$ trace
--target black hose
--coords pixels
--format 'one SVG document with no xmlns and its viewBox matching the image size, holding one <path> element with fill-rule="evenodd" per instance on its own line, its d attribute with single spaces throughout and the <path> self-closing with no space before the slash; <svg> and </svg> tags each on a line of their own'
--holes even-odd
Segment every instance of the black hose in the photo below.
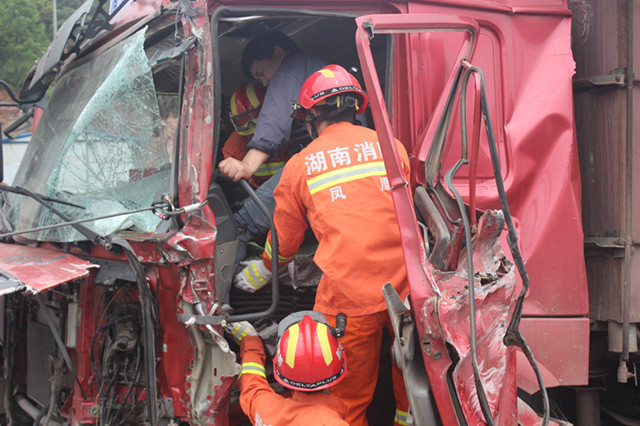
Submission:
<svg viewBox="0 0 640 426">
<path fill-rule="evenodd" d="M 519 330 L 519 325 L 522 314 L 524 299 L 528 290 L 530 282 L 526 268 L 517 243 L 518 238 L 510 211 L 504 186 L 498 153 L 487 101 L 485 87 L 485 79 L 483 71 L 475 66 L 470 66 L 466 71 L 463 77 L 465 86 L 471 74 L 475 72 L 480 76 L 480 85 L 481 93 L 480 102 L 487 135 L 495 180 L 501 206 L 508 229 L 507 242 L 523 284 L 521 291 L 517 299 L 511 319 L 504 337 L 503 342 L 506 346 L 517 346 L 523 351 L 534 371 L 541 391 L 544 409 L 543 426 L 548 426 L 550 411 L 548 394 L 539 369 L 530 348 Z M 466 109 L 466 97 L 460 101 L 461 111 Z M 467 133 L 463 132 L 464 139 Z"/>
<path fill-rule="evenodd" d="M 131 394 L 132 389 L 134 384 L 136 384 L 136 380 L 139 373 L 139 369 L 141 356 L 140 349 L 140 345 L 136 345 L 136 362 L 131 383 L 128 384 L 128 388 L 123 399 L 121 406 L 119 410 L 123 407 Z M 127 419 L 130 415 L 125 415 L 123 419 L 117 423 L 118 425 L 123 424 Z M 135 400 L 134 398 L 133 404 L 135 404 Z M 114 419 L 117 420 L 117 417 Z"/>
<path fill-rule="evenodd" d="M 243 188 L 258 206 L 269 221 L 271 230 L 272 266 L 272 285 L 271 304 L 266 310 L 258 312 L 229 316 L 226 320 L 228 322 L 249 321 L 253 321 L 271 316 L 276 310 L 278 306 L 280 289 L 279 290 L 278 271 L 278 257 L 279 259 L 277 234 L 274 222 L 271 214 L 269 210 L 259 198 L 251 186 L 245 179 L 239 180 Z"/>
<path fill-rule="evenodd" d="M 51 404 L 51 400 L 49 400 L 39 412 L 37 416 L 34 419 L 33 426 L 40 426 L 40 423 L 44 417 L 47 413 Z"/>
<path fill-rule="evenodd" d="M 13 346 L 15 341 L 12 337 L 13 335 L 12 331 L 14 327 L 15 320 L 15 311 L 13 304 L 14 296 L 8 295 L 5 300 L 5 312 L 4 316 L 5 320 L 4 329 L 5 336 L 4 357 L 6 376 L 6 386 L 4 400 L 3 402 L 6 414 L 7 425 L 15 425 L 15 419 L 13 415 L 12 403 L 13 389 L 14 367 L 13 354 Z"/>
<path fill-rule="evenodd" d="M 31 99 L 21 99 L 16 96 L 8 83 L 2 80 L 0 80 L 0 86 L 3 86 L 10 97 L 14 102 L 21 104 L 29 104 L 38 102 L 39 100 L 43 98 L 46 92 L 44 90 L 41 95 Z"/>
</svg>

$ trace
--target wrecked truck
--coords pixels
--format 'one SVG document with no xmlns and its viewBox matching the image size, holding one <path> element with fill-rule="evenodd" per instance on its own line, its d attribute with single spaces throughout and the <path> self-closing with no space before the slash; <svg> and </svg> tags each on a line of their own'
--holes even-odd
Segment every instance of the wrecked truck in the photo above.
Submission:
<svg viewBox="0 0 640 426">
<path fill-rule="evenodd" d="M 222 323 L 243 320 L 253 321 L 268 345 L 275 323 L 289 313 L 313 307 L 315 289 L 294 266 L 274 275 L 272 284 L 251 295 L 231 286 L 239 232 L 232 217 L 240 199 L 254 196 L 246 182 L 233 183 L 218 174 L 221 146 L 232 131 L 227 104 L 242 75 L 239 55 L 249 38 L 274 28 L 292 37 L 300 48 L 345 67 L 356 75 L 369 95 L 368 123 L 376 129 L 395 205 L 411 291 L 410 299 L 400 300 L 383 278 L 376 284 L 385 295 L 396 336 L 391 360 L 403 368 L 411 407 L 407 424 L 561 424 L 576 419 L 574 409 L 594 401 L 589 372 L 591 326 L 583 245 L 580 180 L 572 95 L 571 11 L 566 1 L 488 0 L 480 3 L 463 0 L 250 1 L 88 0 L 60 27 L 55 39 L 16 93 L 4 85 L 26 116 L 4 129 L 8 135 L 31 125 L 33 135 L 14 181 L 1 189 L 0 293 L 3 298 L 4 415 L 7 424 L 246 424 L 238 404 L 236 347 L 225 338 Z M 370 424 L 391 424 L 394 408 L 382 367 L 376 398 L 369 411 Z M 402 175 L 393 137 L 403 141 L 411 159 L 411 176 Z M 629 338 L 624 339 L 623 362 L 629 361 Z M 571 2 L 573 7 L 587 8 L 588 2 Z"/>
</svg>

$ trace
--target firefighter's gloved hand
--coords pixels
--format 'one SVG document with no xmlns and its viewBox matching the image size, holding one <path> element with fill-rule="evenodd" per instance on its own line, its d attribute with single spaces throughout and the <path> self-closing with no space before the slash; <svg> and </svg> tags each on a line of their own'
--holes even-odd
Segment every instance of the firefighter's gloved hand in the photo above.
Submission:
<svg viewBox="0 0 640 426">
<path fill-rule="evenodd" d="M 239 344 L 247 336 L 257 336 L 258 334 L 253 326 L 247 321 L 239 321 L 241 322 L 228 323 L 224 326 L 225 330 L 230 334 L 231 334 L 235 342 Z"/>
<path fill-rule="evenodd" d="M 237 288 L 247 292 L 252 293 L 260 289 L 270 282 L 272 274 L 264 264 L 262 259 L 242 262 L 240 264 L 246 266 L 234 277 L 234 283 Z"/>
</svg>

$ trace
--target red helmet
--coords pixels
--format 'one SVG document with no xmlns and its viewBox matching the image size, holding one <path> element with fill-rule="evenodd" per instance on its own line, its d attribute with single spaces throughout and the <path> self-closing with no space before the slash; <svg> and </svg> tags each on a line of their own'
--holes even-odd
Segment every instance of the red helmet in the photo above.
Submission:
<svg viewBox="0 0 640 426">
<path fill-rule="evenodd" d="M 240 83 L 237 87 L 231 98 L 230 107 L 230 117 L 234 127 L 241 135 L 250 135 L 254 132 L 261 106 L 265 98 L 266 90 L 263 86 L 255 82 L 248 83 Z"/>
<path fill-rule="evenodd" d="M 328 65 L 312 74 L 304 83 L 300 92 L 298 102 L 293 107 L 297 118 L 304 119 L 307 111 L 316 105 L 321 104 L 326 99 L 339 94 L 352 93 L 356 95 L 356 113 L 360 114 L 367 108 L 368 100 L 366 93 L 362 89 L 356 78 L 342 67 L 336 64 Z"/>
<path fill-rule="evenodd" d="M 336 337 L 332 335 L 325 317 L 320 313 L 312 311 L 302 311 L 290 315 L 281 321 L 279 328 L 279 337 L 276 354 L 273 360 L 274 375 L 277 381 L 284 386 L 291 389 L 306 391 L 311 391 L 324 389 L 334 385 L 344 378 L 346 371 L 346 362 L 344 350 Z"/>
</svg>

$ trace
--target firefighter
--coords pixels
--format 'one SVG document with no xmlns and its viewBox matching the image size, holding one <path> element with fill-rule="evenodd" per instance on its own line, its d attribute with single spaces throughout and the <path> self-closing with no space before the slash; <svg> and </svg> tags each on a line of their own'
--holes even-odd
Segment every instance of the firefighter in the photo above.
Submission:
<svg viewBox="0 0 640 426">
<path fill-rule="evenodd" d="M 286 388 L 293 390 L 291 397 L 286 398 L 278 394 L 270 387 L 266 377 L 264 347 L 254 328 L 247 322 L 232 323 L 225 327 L 241 347 L 241 370 L 238 380 L 241 407 L 254 425 L 288 426 L 293 425 L 320 425 L 343 426 L 349 424 L 344 420 L 348 410 L 347 404 L 340 399 L 330 395 L 330 388 L 344 379 L 347 366 L 343 350 L 339 341 L 333 334 L 324 316 L 318 312 L 308 311 L 301 311 L 288 316 L 279 323 L 277 349 L 273 361 L 273 370 L 276 380 Z"/>
<path fill-rule="evenodd" d="M 349 362 L 349 372 L 344 380 L 334 387 L 333 393 L 346 401 L 349 406 L 348 422 L 353 425 L 367 425 L 366 410 L 373 397 L 378 373 L 380 348 L 384 328 L 392 329 L 381 287 L 390 281 L 402 299 L 407 296 L 409 290 L 400 237 L 388 180 L 376 131 L 353 124 L 356 115 L 366 108 L 368 99 L 355 78 L 339 65 L 330 65 L 316 72 L 304 83 L 294 112 L 297 118 L 303 120 L 314 140 L 286 163 L 280 182 L 274 193 L 276 204 L 274 219 L 279 245 L 278 261 L 280 266 L 292 261 L 303 239 L 308 224 L 320 243 L 313 258 L 323 274 L 318 286 L 314 310 L 324 313 L 331 324 L 335 324 L 335 315 L 344 311 L 350 318 L 350 331 L 342 340 Z M 233 278 L 238 288 L 252 292 L 264 286 L 271 279 L 271 237 L 269 233 L 262 259 L 251 262 Z M 401 371 L 394 367 L 393 376 L 397 410 L 395 424 L 406 424 L 408 404 Z M 405 173 L 409 177 L 409 161 L 404 145 L 395 141 Z"/>
<path fill-rule="evenodd" d="M 231 98 L 230 107 L 230 118 L 235 130 L 229 137 L 222 148 L 223 158 L 234 158 L 241 161 L 247 153 L 247 146 L 255 130 L 259 113 L 265 97 L 266 89 L 262 84 L 253 81 L 248 83 L 240 83 Z M 277 153 L 260 166 L 256 172 L 248 180 L 256 189 L 284 166 L 289 145 L 286 143 Z"/>
</svg>

